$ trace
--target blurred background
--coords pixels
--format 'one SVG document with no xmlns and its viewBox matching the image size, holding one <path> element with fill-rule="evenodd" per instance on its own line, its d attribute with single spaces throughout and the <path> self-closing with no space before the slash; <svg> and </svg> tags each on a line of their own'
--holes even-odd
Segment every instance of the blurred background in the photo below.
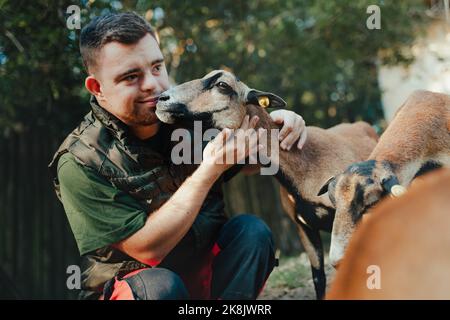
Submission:
<svg viewBox="0 0 450 320">
<path fill-rule="evenodd" d="M 88 102 L 89 96 L 83 85 L 85 75 L 78 50 L 79 30 L 70 30 L 66 24 L 68 6 L 75 4 L 81 9 L 81 28 L 93 17 L 102 13 L 133 10 L 141 14 L 157 29 L 170 76 L 174 84 L 200 77 L 214 69 L 222 68 L 231 70 L 251 87 L 276 93 L 287 101 L 289 108 L 302 115 L 308 124 L 326 128 L 338 123 L 364 120 L 370 123 L 381 133 L 396 110 L 414 89 L 424 89 L 450 93 L 450 29 L 445 10 L 448 0 L 363 1 L 326 0 L 192 1 L 169 0 L 159 1 L 73 1 L 53 0 L 17 1 L 0 0 L 0 298 L 8 281 L 13 283 L 22 298 L 75 298 L 77 293 L 66 288 L 66 267 L 79 263 L 78 252 L 63 209 L 54 194 L 47 166 L 60 143 L 89 110 Z M 272 227 L 278 247 L 285 256 L 298 255 L 302 250 L 294 228 L 280 206 L 277 181 L 270 177 L 254 177 L 236 176 L 226 187 L 228 215 L 250 212 L 260 216 Z M 369 30 L 365 24 L 370 15 L 366 10 L 369 5 L 379 5 L 382 29 Z"/>
</svg>

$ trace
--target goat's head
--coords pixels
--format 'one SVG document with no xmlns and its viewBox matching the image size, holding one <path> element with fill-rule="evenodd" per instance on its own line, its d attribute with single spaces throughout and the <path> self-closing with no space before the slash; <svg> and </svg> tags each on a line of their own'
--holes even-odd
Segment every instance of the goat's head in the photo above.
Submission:
<svg viewBox="0 0 450 320">
<path fill-rule="evenodd" d="M 386 194 L 391 194 L 394 196 L 400 196 L 405 190 L 400 184 L 393 171 L 392 166 L 387 162 L 378 162 L 374 160 L 370 160 L 364 162 L 356 163 L 350 166 L 341 174 L 331 178 L 320 190 L 319 196 L 327 192 L 330 200 L 336 209 L 332 232 L 330 251 L 330 261 L 332 265 L 336 267 L 339 263 L 343 256 L 348 243 L 357 223 L 367 211 L 374 205 Z"/>
<path fill-rule="evenodd" d="M 239 127 L 246 113 L 246 105 L 250 104 L 257 105 L 264 107 L 284 107 L 286 104 L 283 99 L 271 93 L 251 89 L 230 72 L 220 70 L 216 70 L 211 72 L 202 78 L 190 81 L 171 88 L 161 95 L 157 104 L 156 114 L 161 121 L 167 123 L 184 123 L 188 125 L 195 120 L 202 120 L 203 127 L 209 128 L 213 127 L 219 129 L 228 128 L 235 129 Z"/>
</svg>

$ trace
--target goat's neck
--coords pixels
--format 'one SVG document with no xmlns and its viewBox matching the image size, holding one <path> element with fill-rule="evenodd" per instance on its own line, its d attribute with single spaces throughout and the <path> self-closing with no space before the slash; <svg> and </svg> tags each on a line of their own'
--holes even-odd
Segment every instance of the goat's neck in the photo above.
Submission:
<svg viewBox="0 0 450 320">
<path fill-rule="evenodd" d="M 272 158 L 272 161 L 278 161 L 279 169 L 275 175 L 278 181 L 295 197 L 297 205 L 303 207 L 302 212 L 309 211 L 316 215 L 316 208 L 321 207 L 323 211 L 328 211 L 327 207 L 317 201 L 316 197 L 307 196 L 304 192 L 304 176 L 308 176 L 309 179 L 319 179 L 318 175 L 312 176 L 305 174 L 308 170 L 307 165 L 314 166 L 313 163 L 306 163 L 305 159 L 314 157 L 309 150 L 318 150 L 320 146 L 316 146 L 316 142 L 313 138 L 308 141 L 308 149 L 300 150 L 294 147 L 288 152 L 279 148 L 279 157 Z M 247 106 L 247 114 L 251 117 L 255 115 L 259 117 L 257 128 L 263 128 L 268 131 L 267 138 L 268 155 L 271 153 L 271 129 L 279 129 L 280 127 L 274 123 L 269 114 L 260 106 Z M 276 144 L 279 143 L 277 134 Z"/>
<path fill-rule="evenodd" d="M 253 105 L 247 105 L 247 113 L 250 117 L 258 116 L 259 118 L 256 128 L 262 128 L 267 130 L 267 137 L 266 142 L 267 150 L 267 154 L 272 154 L 272 145 L 271 140 L 275 141 L 277 143 L 278 153 L 279 157 L 272 157 L 272 161 L 278 162 L 280 174 L 286 179 L 293 182 L 299 179 L 295 179 L 294 172 L 287 168 L 292 168 L 295 162 L 296 168 L 295 170 L 298 174 L 298 170 L 302 171 L 303 164 L 300 158 L 301 156 L 300 152 L 295 147 L 290 151 L 286 151 L 279 148 L 278 131 L 272 132 L 272 129 L 280 129 L 280 126 L 274 123 L 267 111 L 261 107 Z M 276 137 L 271 137 L 276 133 Z M 296 189 L 299 186 L 295 185 Z M 300 190 L 297 190 L 298 193 Z"/>
</svg>

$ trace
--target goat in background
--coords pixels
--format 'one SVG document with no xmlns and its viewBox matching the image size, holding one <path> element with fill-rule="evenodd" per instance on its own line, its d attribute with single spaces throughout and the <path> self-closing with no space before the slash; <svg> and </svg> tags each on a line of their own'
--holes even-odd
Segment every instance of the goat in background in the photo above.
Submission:
<svg viewBox="0 0 450 320">
<path fill-rule="evenodd" d="M 393 120 L 381 137 L 376 147 L 366 161 L 353 164 L 341 174 L 329 180 L 321 190 L 320 195 L 328 195 L 336 210 L 332 231 L 330 251 L 330 261 L 334 266 L 338 265 L 343 256 L 349 240 L 358 222 L 364 213 L 373 206 L 386 194 L 401 195 L 414 178 L 434 169 L 442 167 L 450 167 L 450 96 L 426 91 L 416 91 L 411 95 L 397 112 Z"/>
<path fill-rule="evenodd" d="M 336 272 L 334 279 L 327 294 L 328 299 L 450 299 L 449 273 L 450 267 L 450 169 L 440 169 L 415 180 L 406 194 L 398 198 L 383 200 L 361 223 L 356 230 L 350 241 L 343 260 Z"/>
</svg>

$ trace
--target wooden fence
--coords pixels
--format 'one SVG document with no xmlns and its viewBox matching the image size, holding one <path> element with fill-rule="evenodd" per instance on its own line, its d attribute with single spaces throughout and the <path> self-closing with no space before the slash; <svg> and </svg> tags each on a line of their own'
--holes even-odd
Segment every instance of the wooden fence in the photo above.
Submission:
<svg viewBox="0 0 450 320">
<path fill-rule="evenodd" d="M 76 297 L 76 293 L 66 289 L 66 269 L 68 265 L 79 264 L 79 258 L 74 240 L 62 207 L 59 203 L 53 191 L 50 177 L 47 166 L 52 154 L 56 150 L 58 143 L 55 138 L 43 131 L 34 133 L 14 134 L 0 140 L 0 258 L 1 266 L 12 279 L 22 297 L 35 299 L 70 298 Z"/>
</svg>

